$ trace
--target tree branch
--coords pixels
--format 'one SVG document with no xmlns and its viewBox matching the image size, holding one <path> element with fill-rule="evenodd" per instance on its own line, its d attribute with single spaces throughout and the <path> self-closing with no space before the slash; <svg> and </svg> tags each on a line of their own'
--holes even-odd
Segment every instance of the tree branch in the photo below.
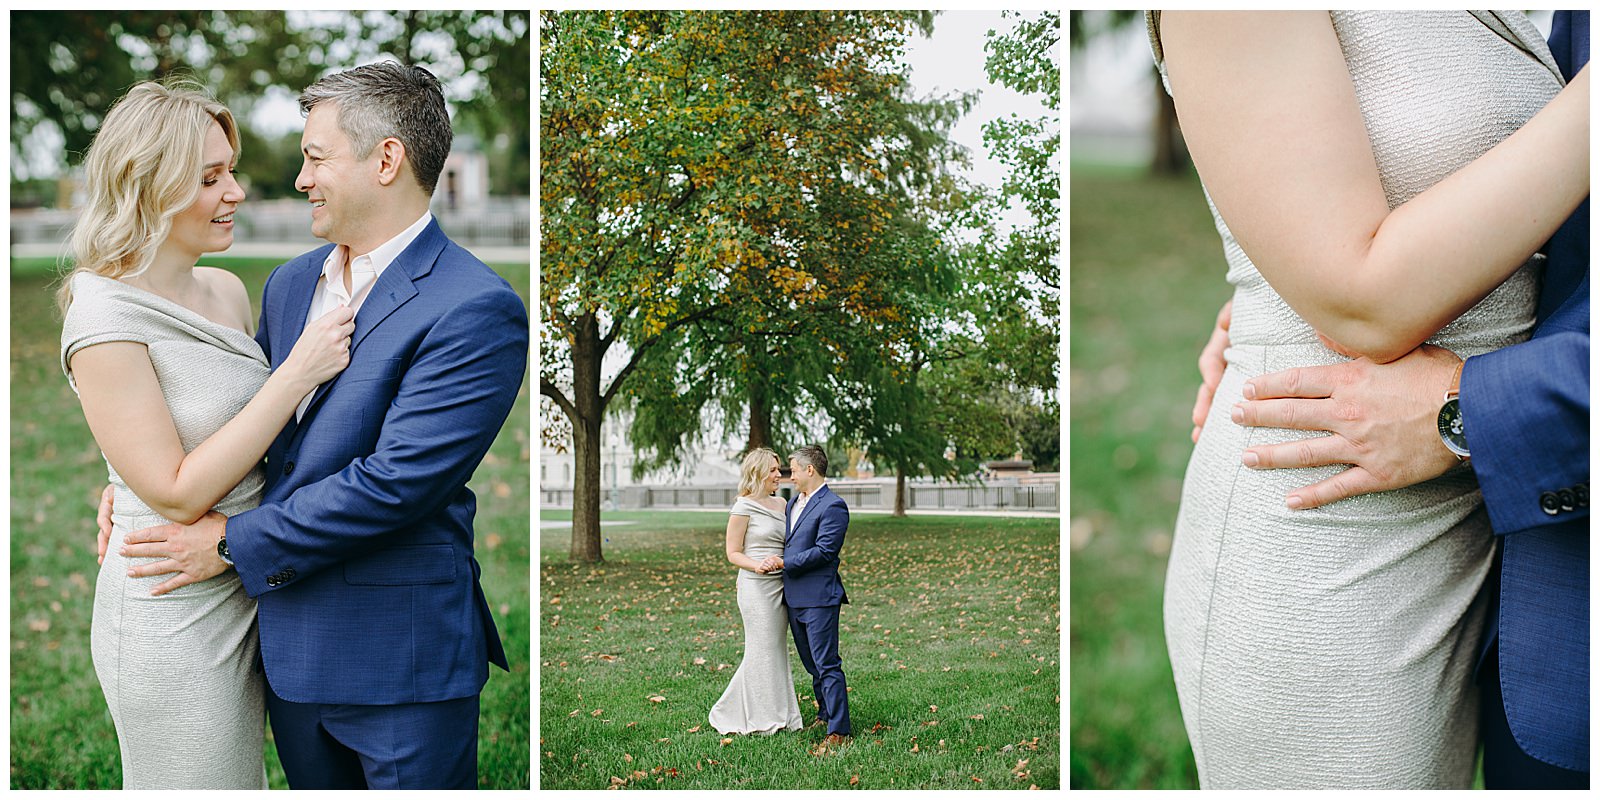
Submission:
<svg viewBox="0 0 1600 800">
<path fill-rule="evenodd" d="M 540 393 L 544 396 L 551 398 L 554 403 L 563 410 L 575 425 L 578 420 L 578 415 L 574 404 L 562 392 L 559 386 L 549 379 L 541 376 Z"/>
<path fill-rule="evenodd" d="M 712 315 L 723 309 L 723 305 L 719 304 L 704 308 L 694 313 L 671 322 L 658 334 L 647 339 L 634 348 L 631 358 L 613 380 L 610 388 L 606 390 L 601 399 L 601 408 L 608 407 L 610 402 L 618 392 L 627 377 L 641 361 L 644 354 L 669 332 Z"/>
</svg>

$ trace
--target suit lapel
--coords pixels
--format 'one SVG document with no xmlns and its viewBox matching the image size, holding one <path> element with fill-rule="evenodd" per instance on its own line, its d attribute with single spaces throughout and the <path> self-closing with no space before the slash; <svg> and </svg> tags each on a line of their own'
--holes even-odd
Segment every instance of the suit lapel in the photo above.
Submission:
<svg viewBox="0 0 1600 800">
<path fill-rule="evenodd" d="M 310 256 L 309 268 L 302 274 L 294 277 L 288 288 L 288 296 L 283 307 L 281 318 L 276 321 L 279 342 L 284 346 L 273 346 L 274 359 L 273 368 L 279 366 L 287 357 L 307 324 L 314 292 L 321 278 L 323 263 L 332 248 L 321 248 Z"/>
<path fill-rule="evenodd" d="M 364 339 L 396 310 L 419 294 L 414 282 L 430 273 L 447 240 L 434 218 L 417 237 L 384 271 L 374 284 L 357 312 L 350 350 L 351 363 L 358 357 L 358 349 Z M 339 377 L 321 385 L 316 391 L 302 418 L 302 422 L 316 412 L 324 398 L 338 382 Z M 308 315 L 311 294 L 307 293 L 304 304 Z M 314 290 L 316 283 L 314 279 L 311 285 Z"/>
<path fill-rule="evenodd" d="M 824 493 L 829 491 L 828 487 L 824 485 L 814 492 L 808 500 L 805 508 L 801 511 L 801 515 L 795 522 L 793 527 L 796 531 L 805 521 L 810 516 L 812 511 L 821 504 L 825 497 Z"/>
</svg>

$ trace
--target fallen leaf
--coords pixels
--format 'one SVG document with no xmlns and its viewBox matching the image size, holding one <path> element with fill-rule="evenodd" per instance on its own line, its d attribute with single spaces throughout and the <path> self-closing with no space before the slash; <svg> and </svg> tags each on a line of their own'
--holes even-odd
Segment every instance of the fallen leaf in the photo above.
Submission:
<svg viewBox="0 0 1600 800">
<path fill-rule="evenodd" d="M 720 744 L 723 746 L 731 745 L 733 741 L 731 737 L 725 737 L 720 740 Z"/>
<path fill-rule="evenodd" d="M 627 763 L 631 763 L 635 760 L 632 755 L 624 752 L 624 761 Z"/>
<path fill-rule="evenodd" d="M 665 701 L 664 696 L 659 695 L 655 695 L 648 698 L 650 702 L 656 703 L 660 703 Z"/>
<path fill-rule="evenodd" d="M 852 775 L 849 781 L 849 785 L 853 786 L 859 784 L 859 775 Z"/>
</svg>

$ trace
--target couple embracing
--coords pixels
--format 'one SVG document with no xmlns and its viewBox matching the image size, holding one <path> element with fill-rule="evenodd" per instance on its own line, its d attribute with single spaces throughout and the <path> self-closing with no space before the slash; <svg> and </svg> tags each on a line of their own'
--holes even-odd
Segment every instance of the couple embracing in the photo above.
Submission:
<svg viewBox="0 0 1600 800">
<path fill-rule="evenodd" d="M 710 724 L 720 733 L 767 734 L 804 727 L 789 663 L 785 629 L 791 632 L 802 663 L 812 678 L 818 715 L 811 727 L 826 726 L 826 738 L 812 753 L 820 756 L 847 743 L 851 734 L 847 694 L 838 637 L 840 606 L 849 602 L 839 576 L 839 558 L 850 521 L 846 502 L 826 486 L 828 459 L 821 447 L 807 444 L 790 455 L 789 462 L 798 497 L 787 504 L 775 495 L 782 475 L 777 455 L 767 448 L 755 448 L 743 459 L 738 497 L 731 510 L 726 535 L 726 556 L 738 571 L 737 596 L 745 631 L 745 654 L 729 685 L 709 713 Z"/>
<path fill-rule="evenodd" d="M 384 62 L 326 76 L 301 93 L 303 165 L 295 184 L 310 200 L 312 233 L 331 243 L 276 268 L 263 291 L 259 330 L 253 330 L 248 293 L 238 276 L 196 262 L 232 245 L 234 217 L 246 195 L 233 175 L 241 137 L 232 114 L 194 85 L 138 84 L 107 113 L 85 161 L 88 204 L 73 235 L 75 266 L 64 282 L 61 362 L 111 472 L 101 508 L 101 555 L 91 635 L 93 661 L 118 734 L 125 788 L 265 789 L 263 712 L 268 710 L 284 771 L 292 788 L 476 788 L 478 700 L 491 663 L 509 668 L 472 556 L 475 498 L 466 485 L 510 412 L 525 369 L 529 333 L 525 307 L 506 281 L 444 235 L 428 207 L 453 137 L 439 81 L 424 68 Z"/>
<path fill-rule="evenodd" d="M 1163 600 L 1166 638 L 1181 709 L 1203 788 L 1469 788 L 1481 743 L 1487 788 L 1587 788 L 1589 751 L 1589 67 L 1588 12 L 1555 12 L 1549 43 L 1520 11 L 1146 12 L 1152 53 L 1174 103 L 1224 247 L 1233 295 L 1200 362 L 1205 380 L 1194 415 L 1196 445 L 1186 477 Z"/>
</svg>

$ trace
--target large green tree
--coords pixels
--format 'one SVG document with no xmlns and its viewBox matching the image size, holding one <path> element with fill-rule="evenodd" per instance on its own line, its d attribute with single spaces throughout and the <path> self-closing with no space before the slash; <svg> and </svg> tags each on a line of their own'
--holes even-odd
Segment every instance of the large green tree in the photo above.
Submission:
<svg viewBox="0 0 1600 800">
<path fill-rule="evenodd" d="M 928 12 L 782 12 L 546 12 L 541 15 L 541 218 L 542 392 L 548 416 L 570 437 L 576 467 L 572 559 L 601 559 L 599 528 L 599 430 L 604 414 L 620 396 L 636 407 L 632 438 L 647 462 L 673 459 L 698 426 L 705 402 L 740 397 L 748 410 L 753 442 L 772 441 L 772 417 L 792 399 L 794 370 L 815 371 L 902 314 L 898 294 L 909 264 L 889 258 L 907 188 L 925 179 L 931 134 L 907 100 L 901 55 L 908 34 L 932 21 Z"/>
</svg>

